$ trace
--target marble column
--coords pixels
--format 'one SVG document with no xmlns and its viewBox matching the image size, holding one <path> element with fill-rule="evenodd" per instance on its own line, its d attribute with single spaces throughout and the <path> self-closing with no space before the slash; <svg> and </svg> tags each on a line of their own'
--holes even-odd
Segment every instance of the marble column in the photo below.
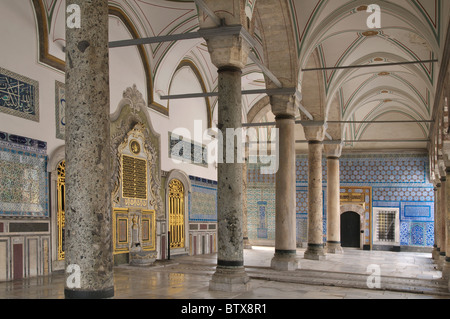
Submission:
<svg viewBox="0 0 450 319">
<path fill-rule="evenodd" d="M 323 241 L 323 204 L 322 181 L 322 167 L 323 141 L 325 131 L 323 127 L 304 127 L 306 138 L 308 141 L 308 173 L 309 171 L 308 181 L 308 245 L 304 255 L 304 259 L 318 260 L 322 260 L 326 259 L 326 254 Z"/>
<path fill-rule="evenodd" d="M 435 247 L 436 245 L 435 253 L 433 256 L 436 263 L 437 264 L 439 263 L 440 257 L 440 247 L 441 241 L 440 243 L 441 233 L 440 221 L 441 211 L 441 181 L 437 180 L 435 196 L 436 213 L 435 218 Z"/>
<path fill-rule="evenodd" d="M 446 243 L 447 239 L 446 232 L 446 222 L 447 210 L 446 187 L 447 189 L 446 182 L 446 176 L 441 177 L 440 201 L 440 226 L 439 224 L 440 230 L 440 242 L 439 261 L 438 265 L 441 271 L 445 262 L 446 252 Z"/>
<path fill-rule="evenodd" d="M 340 164 L 339 159 L 341 155 L 342 145 L 324 145 L 325 153 L 327 157 L 327 253 L 336 254 L 340 254 L 344 252 L 341 246 L 340 231 Z"/>
<path fill-rule="evenodd" d="M 218 68 L 218 129 L 222 132 L 223 138 L 222 148 L 223 152 L 219 155 L 218 172 L 218 187 L 217 191 L 218 201 L 218 243 L 217 266 L 209 285 L 210 290 L 231 292 L 248 291 L 251 287 L 249 278 L 244 268 L 243 241 L 243 161 L 239 162 L 237 148 L 244 146 L 234 143 L 234 148 L 228 150 L 235 153 L 231 154 L 233 159 L 230 163 L 230 154 L 227 154 L 227 138 L 230 134 L 234 134 L 235 130 L 242 128 L 242 113 L 241 70 L 245 66 L 246 58 L 240 63 L 232 63 L 229 58 L 234 51 L 239 56 L 245 48 L 235 45 L 223 46 L 228 42 L 243 45 L 245 41 L 236 42 L 237 38 L 225 38 L 220 37 L 208 40 L 208 45 L 213 61 Z M 232 133 L 226 130 L 231 129 Z"/>
<path fill-rule="evenodd" d="M 446 208 L 444 220 L 445 224 L 445 231 L 446 236 L 445 245 L 446 246 L 445 251 L 445 258 L 443 262 L 442 269 L 442 277 L 445 279 L 449 280 L 450 278 L 450 235 L 449 237 L 450 231 L 450 212 L 448 208 L 450 207 L 450 196 L 449 191 L 450 193 L 450 187 L 446 187 Z M 448 168 L 447 167 L 446 174 L 446 178 L 449 179 L 450 177 L 450 169 Z"/>
<path fill-rule="evenodd" d="M 294 116 L 288 115 L 276 115 L 276 126 L 278 130 L 279 142 L 279 167 L 276 176 L 275 216 L 275 254 L 271 262 L 271 267 L 277 270 L 290 271 L 298 269 L 298 263 L 296 247 L 296 165 L 295 142 L 295 129 L 296 125 Z"/>
<path fill-rule="evenodd" d="M 438 233 L 438 229 L 437 225 L 438 217 L 439 195 L 438 197 L 439 191 L 438 187 L 436 184 L 434 187 L 434 243 L 432 253 L 432 259 L 436 262 L 439 258 L 438 241 L 439 243 Z"/>
<path fill-rule="evenodd" d="M 111 213 L 110 134 L 109 112 L 110 108 L 108 29 L 108 0 L 89 1 L 79 0 L 67 0 L 66 6 L 73 11 L 67 15 L 69 19 L 79 20 L 80 24 L 69 24 L 66 29 L 66 134 L 66 234 L 65 260 L 66 266 L 65 298 L 109 298 L 114 296 Z"/>
<path fill-rule="evenodd" d="M 242 198 L 243 202 L 243 241 L 244 249 L 252 249 L 252 246 L 248 236 L 248 205 L 247 201 L 248 177 L 248 172 L 247 167 L 248 169 L 249 148 L 248 141 L 246 141 L 245 148 L 245 162 L 243 166 L 243 194 Z"/>
</svg>

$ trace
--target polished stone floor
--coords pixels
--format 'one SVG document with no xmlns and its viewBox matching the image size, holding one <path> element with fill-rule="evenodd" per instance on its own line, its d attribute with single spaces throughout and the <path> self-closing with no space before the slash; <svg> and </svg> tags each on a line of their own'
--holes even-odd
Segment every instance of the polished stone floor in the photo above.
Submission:
<svg viewBox="0 0 450 319">
<path fill-rule="evenodd" d="M 324 262 L 303 259 L 304 249 L 298 249 L 299 269 L 293 272 L 280 272 L 270 269 L 269 265 L 274 252 L 274 248 L 264 247 L 254 247 L 250 250 L 245 250 L 245 265 L 252 284 L 252 291 L 240 293 L 213 292 L 208 289 L 210 279 L 215 269 L 217 255 L 188 256 L 174 257 L 169 261 L 160 261 L 151 267 L 141 268 L 125 265 L 116 267 L 114 272 L 115 286 L 115 299 L 188 299 L 192 300 L 209 299 L 246 299 L 250 300 L 279 299 L 434 299 L 449 299 L 448 283 L 441 280 L 441 273 L 431 259 L 431 254 L 421 253 L 366 251 L 347 249 L 343 255 L 329 255 Z M 64 273 L 56 272 L 50 276 L 0 283 L 0 299 L 64 299 Z M 368 278 L 374 274 L 378 274 L 379 286 L 371 289 L 367 284 L 377 282 Z"/>
</svg>

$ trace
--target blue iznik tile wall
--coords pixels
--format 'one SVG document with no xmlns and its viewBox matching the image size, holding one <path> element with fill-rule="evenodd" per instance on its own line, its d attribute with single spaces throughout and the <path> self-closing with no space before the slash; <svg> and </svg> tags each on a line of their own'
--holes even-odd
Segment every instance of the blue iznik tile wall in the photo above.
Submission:
<svg viewBox="0 0 450 319">
<path fill-rule="evenodd" d="M 189 221 L 194 222 L 217 222 L 217 182 L 210 180 L 192 176 L 190 176 L 192 191 L 189 195 Z"/>
<path fill-rule="evenodd" d="M 428 179 L 428 156 L 415 154 L 383 155 L 344 155 L 340 160 L 341 191 L 350 191 L 366 193 L 365 233 L 364 245 L 371 246 L 371 215 L 374 208 L 382 207 L 387 208 L 398 208 L 400 212 L 400 246 L 408 246 L 431 247 L 434 243 L 434 195 L 433 186 Z M 248 165 L 248 188 L 247 192 L 248 208 L 248 220 L 249 238 L 255 241 L 274 240 L 275 228 L 275 175 L 261 175 L 258 165 Z M 296 161 L 297 219 L 297 241 L 299 245 L 306 242 L 307 230 L 308 160 L 306 156 L 298 156 Z M 327 173 L 326 160 L 323 159 L 323 195 L 324 217 L 324 240 L 326 240 L 326 189 Z"/>
<path fill-rule="evenodd" d="M 1 132 L 0 133 L 0 217 L 49 217 L 48 200 L 47 156 L 47 147 L 46 143 L 28 138 Z"/>
</svg>

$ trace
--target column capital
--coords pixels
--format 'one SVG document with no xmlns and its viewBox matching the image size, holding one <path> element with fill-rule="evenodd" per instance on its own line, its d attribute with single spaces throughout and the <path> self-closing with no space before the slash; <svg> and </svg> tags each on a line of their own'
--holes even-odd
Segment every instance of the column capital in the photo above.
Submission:
<svg viewBox="0 0 450 319">
<path fill-rule="evenodd" d="M 325 145 L 324 146 L 324 152 L 326 156 L 327 157 L 336 158 L 340 158 L 342 154 L 342 144 L 327 144 Z"/>
<path fill-rule="evenodd" d="M 248 60 L 248 55 L 250 51 L 250 46 L 244 38 L 239 34 L 237 35 L 227 35 L 223 36 L 219 35 L 206 39 L 208 50 L 210 54 L 212 63 L 219 69 L 232 66 L 239 69 L 243 69 L 246 65 Z"/>
<path fill-rule="evenodd" d="M 295 120 L 296 111 L 295 100 L 295 96 L 283 95 L 272 95 L 274 96 L 270 96 L 270 102 L 272 109 L 272 111 L 276 118 L 286 118 L 291 117 Z"/>
<path fill-rule="evenodd" d="M 326 130 L 325 126 L 312 126 L 304 125 L 303 130 L 304 128 L 305 137 L 307 141 L 311 142 L 315 141 L 317 142 L 321 142 L 324 140 L 325 136 Z"/>
</svg>

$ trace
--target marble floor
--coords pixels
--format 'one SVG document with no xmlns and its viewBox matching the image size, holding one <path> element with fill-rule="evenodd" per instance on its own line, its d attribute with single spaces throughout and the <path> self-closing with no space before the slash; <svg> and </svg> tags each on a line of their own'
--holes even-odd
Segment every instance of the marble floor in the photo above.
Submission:
<svg viewBox="0 0 450 319">
<path fill-rule="evenodd" d="M 261 300 L 332 299 L 449 299 L 448 282 L 441 281 L 441 273 L 431 259 L 431 254 L 421 253 L 367 251 L 348 249 L 341 255 L 328 255 L 324 262 L 303 259 L 304 249 L 298 249 L 299 269 L 293 272 L 278 272 L 270 269 L 270 262 L 275 250 L 269 247 L 254 247 L 250 250 L 245 250 L 245 263 L 252 287 L 251 291 L 240 293 L 229 293 L 209 291 L 209 282 L 215 269 L 216 255 L 184 256 L 174 257 L 169 261 L 160 261 L 151 267 L 134 267 L 127 265 L 115 267 L 114 275 L 115 285 L 115 299 L 158 299 L 221 300 L 226 299 Z M 55 271 L 51 276 L 19 280 L 0 283 L 0 299 L 64 299 L 64 273 Z M 368 287 L 368 279 L 374 269 L 378 269 L 380 289 Z"/>
</svg>

